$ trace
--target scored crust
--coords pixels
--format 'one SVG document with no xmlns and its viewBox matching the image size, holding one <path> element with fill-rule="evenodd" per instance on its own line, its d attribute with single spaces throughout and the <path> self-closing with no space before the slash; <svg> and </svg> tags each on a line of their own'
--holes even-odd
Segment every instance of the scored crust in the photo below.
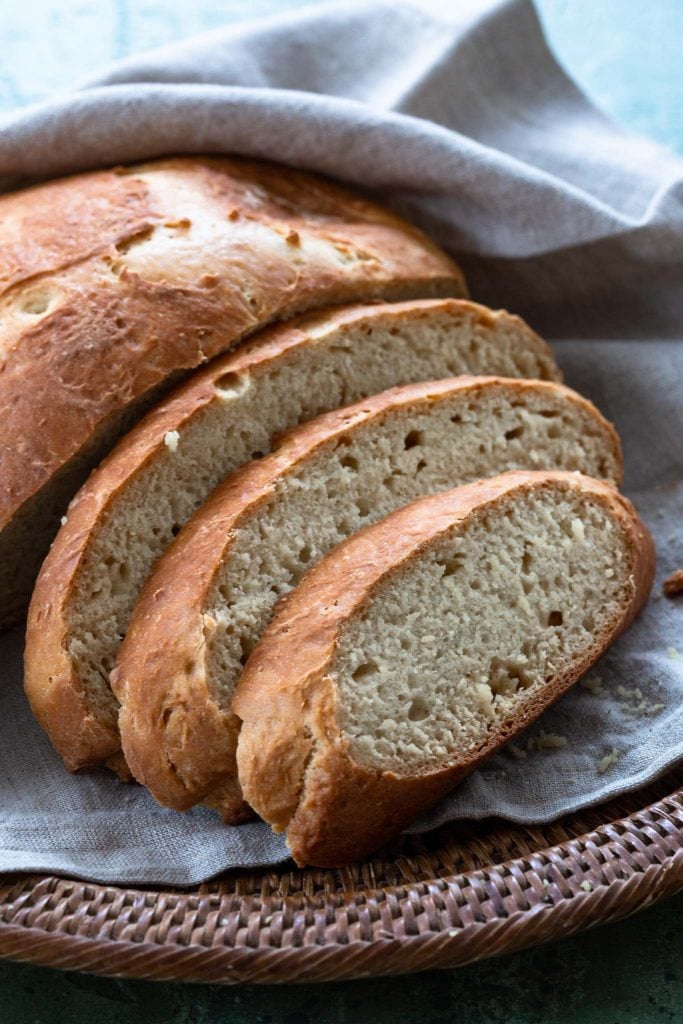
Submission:
<svg viewBox="0 0 683 1024">
<path fill-rule="evenodd" d="M 654 550 L 651 538 L 629 502 L 610 485 L 575 473 L 517 471 L 418 500 L 344 542 L 314 568 L 280 606 L 248 662 L 233 699 L 233 709 L 242 722 L 238 746 L 238 769 L 245 797 L 258 813 L 278 831 L 286 830 L 291 853 L 299 865 L 334 866 L 363 857 L 380 846 L 422 811 L 430 807 L 482 761 L 528 725 L 575 682 L 630 623 L 648 598 L 654 573 Z M 620 524 L 631 554 L 630 592 L 619 619 L 597 636 L 580 664 L 558 673 L 551 684 L 534 698 L 512 724 L 492 735 L 478 751 L 442 770 L 400 777 L 391 772 L 365 768 L 354 761 L 337 722 L 334 687 L 329 674 L 341 628 L 361 613 L 381 585 L 409 564 L 450 529 L 520 491 L 569 488 L 603 504 Z M 315 771 L 307 770 L 315 751 Z"/>
<path fill-rule="evenodd" d="M 37 581 L 30 609 L 25 660 L 25 688 L 35 714 L 69 769 L 74 770 L 108 761 L 120 748 L 119 731 L 111 717 L 97 712 L 69 649 L 74 630 L 70 617 L 82 591 L 82 573 L 100 533 L 119 512 L 131 488 L 142 475 L 169 454 L 164 437 L 173 430 L 183 434 L 214 405 L 222 406 L 219 383 L 231 374 L 248 374 L 253 380 L 266 374 L 300 351 L 308 350 L 315 359 L 315 347 L 328 336 L 344 335 L 344 331 L 383 325 L 392 330 L 418 328 L 423 321 L 449 317 L 454 324 L 470 320 L 483 332 L 510 330 L 534 357 L 540 376 L 553 381 L 562 379 L 547 345 L 518 318 L 503 311 L 493 311 L 464 299 L 426 299 L 400 303 L 345 306 L 299 317 L 287 324 L 266 328 L 237 350 L 213 361 L 208 367 L 196 373 L 127 434 L 82 487 L 68 509 L 67 521 L 57 534 Z M 394 381 L 404 372 L 398 367 L 393 371 Z"/>
<path fill-rule="evenodd" d="M 238 726 L 232 714 L 216 702 L 207 665 L 207 625 L 204 617 L 217 575 L 229 554 L 232 537 L 242 524 L 270 499 L 280 478 L 295 471 L 302 459 L 337 441 L 356 426 L 382 420 L 388 410 L 415 409 L 461 393 L 464 400 L 491 389 L 503 388 L 513 396 L 529 393 L 559 395 L 583 409 L 603 427 L 606 442 L 611 446 L 618 484 L 621 470 L 621 455 L 617 434 L 588 401 L 558 383 L 508 379 L 460 377 L 456 379 L 415 384 L 391 390 L 321 417 L 290 432 L 274 454 L 244 467 L 216 490 L 157 563 L 140 596 L 110 682 L 122 705 L 119 721 L 125 757 L 135 777 L 150 788 L 157 801 L 184 810 L 208 795 L 226 776 L 226 765 L 232 765 Z"/>
<path fill-rule="evenodd" d="M 6 411 L 0 443 L 0 560 L 4 574 L 0 626 L 18 617 L 67 499 L 129 421 L 176 376 L 230 348 L 263 325 L 309 309 L 347 301 L 466 295 L 461 270 L 417 228 L 341 186 L 304 172 L 240 158 L 184 157 L 72 176 L 0 197 L 0 408 Z"/>
</svg>

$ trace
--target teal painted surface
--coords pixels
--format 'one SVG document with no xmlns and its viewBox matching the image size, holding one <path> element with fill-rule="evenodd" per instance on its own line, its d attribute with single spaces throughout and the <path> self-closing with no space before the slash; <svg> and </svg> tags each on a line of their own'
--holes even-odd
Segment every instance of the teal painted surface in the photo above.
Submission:
<svg viewBox="0 0 683 1024">
<path fill-rule="evenodd" d="M 0 3 L 0 110 L 37 101 L 56 91 L 65 89 L 76 80 L 95 73 L 106 63 L 132 53 L 171 43 L 191 34 L 214 29 L 232 22 L 311 4 L 312 0 L 169 0 L 5 0 Z M 535 0 L 550 42 L 558 58 L 597 105 L 629 127 L 683 153 L 683 77 L 680 70 L 683 35 L 683 0 Z"/>
<path fill-rule="evenodd" d="M 112 1024 L 233 1024 L 348 1024 L 611 1024 L 683 1024 L 683 896 L 626 921 L 551 946 L 457 970 L 403 978 L 319 986 L 235 989 L 113 981 L 0 962 L 0 1024 L 50 1024 L 54 1022 Z M 0 2 L 0 110 L 39 100 L 98 70 L 105 62 L 237 20 L 301 5 L 281 0 L 194 0 L 190 3 L 156 0 L 7 0 Z M 683 77 L 680 66 L 683 31 L 683 0 L 537 0 L 547 35 L 560 61 L 598 105 L 626 125 L 683 152 Z"/>
</svg>

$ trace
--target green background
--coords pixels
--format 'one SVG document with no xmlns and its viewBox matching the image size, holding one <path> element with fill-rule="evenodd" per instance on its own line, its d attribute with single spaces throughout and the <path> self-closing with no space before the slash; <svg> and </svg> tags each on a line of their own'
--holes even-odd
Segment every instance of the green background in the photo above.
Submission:
<svg viewBox="0 0 683 1024">
<path fill-rule="evenodd" d="M 255 1024 L 361 1024 L 569 1024 L 651 1024 L 683 1021 L 683 895 L 625 921 L 539 949 L 454 970 L 409 977 L 312 986 L 222 988 L 108 980 L 0 962 L 0 1021 L 21 1024 L 72 1022 L 170 1024 L 236 1022 Z M 0 0 L 0 111 L 39 100 L 100 69 L 105 62 L 241 19 L 304 5 L 281 0 Z M 682 0 L 536 0 L 544 27 L 558 59 L 598 106 L 634 130 L 683 152 Z"/>
</svg>

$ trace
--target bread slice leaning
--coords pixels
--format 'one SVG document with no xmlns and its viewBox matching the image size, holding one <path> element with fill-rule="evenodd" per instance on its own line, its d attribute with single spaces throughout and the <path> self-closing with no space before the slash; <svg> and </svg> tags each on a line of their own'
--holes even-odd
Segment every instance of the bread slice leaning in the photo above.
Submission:
<svg viewBox="0 0 683 1024">
<path fill-rule="evenodd" d="M 516 467 L 558 467 L 588 471 L 618 483 L 621 475 L 619 444 L 613 429 L 587 401 L 568 389 L 551 382 L 462 377 L 393 389 L 295 428 L 274 453 L 245 467 L 217 489 L 158 562 L 135 609 L 110 682 L 122 705 L 119 719 L 125 756 L 134 775 L 164 804 L 182 809 L 208 797 L 229 821 L 245 813 L 234 768 L 237 723 L 231 711 L 232 694 L 247 659 L 281 596 L 289 592 L 307 571 L 341 540 L 417 497 Z"/>
<path fill-rule="evenodd" d="M 0 324 L 2 437 L 0 443 L 0 627 L 17 618 L 26 608 L 32 584 L 69 499 L 115 441 L 181 375 L 228 350 L 266 324 L 337 303 L 467 295 L 461 270 L 418 229 L 355 193 L 322 178 L 281 166 L 241 158 L 177 157 L 72 176 L 0 196 Z"/>
<path fill-rule="evenodd" d="M 558 380 L 559 372 L 547 346 L 519 318 L 460 300 L 420 300 L 401 303 L 347 306 L 308 316 L 260 332 L 251 344 L 217 360 L 186 383 L 130 432 L 78 493 L 40 574 L 30 608 L 26 655 L 25 687 L 34 711 L 70 770 L 93 765 L 114 757 L 119 749 L 118 706 L 107 681 L 138 594 L 156 559 L 217 483 L 243 463 L 270 451 L 273 435 L 322 413 L 393 385 L 472 372 Z"/>
<path fill-rule="evenodd" d="M 297 864 L 333 867 L 367 856 L 437 801 L 490 754 L 536 718 L 587 670 L 631 621 L 648 597 L 655 568 L 652 540 L 630 504 L 607 484 L 577 474 L 514 472 L 416 501 L 342 544 L 310 572 L 278 612 L 246 666 L 232 705 L 242 721 L 238 750 L 239 775 L 246 800 L 276 831 L 284 831 Z"/>
</svg>

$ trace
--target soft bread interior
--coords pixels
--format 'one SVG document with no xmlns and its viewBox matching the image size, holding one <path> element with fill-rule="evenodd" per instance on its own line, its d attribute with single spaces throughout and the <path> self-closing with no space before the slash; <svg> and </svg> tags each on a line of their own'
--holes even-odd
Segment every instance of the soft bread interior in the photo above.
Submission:
<svg viewBox="0 0 683 1024">
<path fill-rule="evenodd" d="M 271 615 L 275 602 L 293 588 L 306 572 L 339 542 L 417 497 L 514 468 L 577 470 L 613 481 L 619 478 L 618 456 L 602 422 L 583 405 L 550 388 L 522 389 L 502 382 L 475 393 L 455 393 L 441 400 L 394 412 L 360 426 L 303 461 L 298 467 L 280 478 L 271 499 L 254 510 L 236 530 L 204 614 L 208 653 L 207 678 L 217 701 L 227 708 L 241 670 Z"/>
<path fill-rule="evenodd" d="M 470 303 L 439 302 L 407 317 L 388 307 L 385 316 L 372 315 L 331 329 L 323 313 L 299 322 L 308 339 L 279 358 L 255 365 L 253 372 L 226 372 L 215 381 L 216 399 L 161 445 L 161 450 L 125 483 L 89 537 L 68 605 L 68 651 L 89 702 L 101 719 L 115 725 L 119 708 L 107 682 L 139 592 L 154 563 L 220 480 L 244 463 L 270 451 L 273 434 L 300 422 L 396 384 L 469 373 L 557 379 L 560 374 L 545 346 L 522 322 L 505 314 L 496 314 Z"/>
<path fill-rule="evenodd" d="M 339 728 L 349 740 L 352 759 L 364 766 L 407 776 L 465 762 L 495 734 L 524 720 L 524 715 L 561 673 L 571 673 L 601 642 L 628 605 L 633 590 L 628 578 L 632 560 L 625 535 L 608 507 L 567 490 L 561 494 L 548 490 L 510 496 L 444 537 L 384 583 L 359 616 L 349 621 L 340 633 L 331 672 L 338 695 Z"/>
</svg>

